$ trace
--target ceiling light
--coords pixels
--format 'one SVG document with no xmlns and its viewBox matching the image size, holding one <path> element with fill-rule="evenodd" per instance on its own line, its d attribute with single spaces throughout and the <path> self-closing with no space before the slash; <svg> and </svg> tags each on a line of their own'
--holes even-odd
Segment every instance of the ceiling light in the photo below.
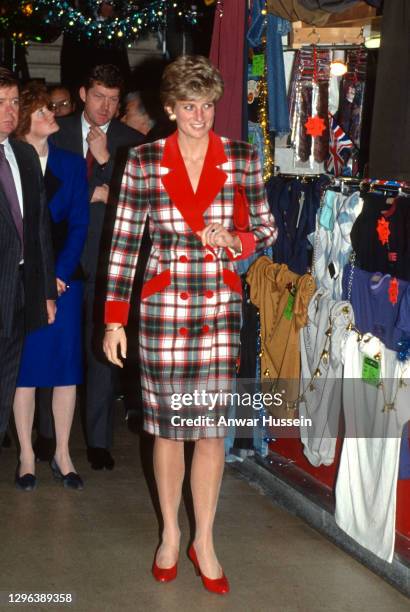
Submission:
<svg viewBox="0 0 410 612">
<path fill-rule="evenodd" d="M 330 72 L 332 76 L 340 77 L 345 75 L 347 72 L 347 65 L 341 60 L 333 60 L 330 67 Z"/>
<path fill-rule="evenodd" d="M 345 62 L 345 54 L 343 50 L 334 50 L 332 56 L 332 61 L 330 67 L 330 71 L 331 75 L 336 77 L 340 77 L 345 75 L 347 71 L 347 66 Z"/>
<path fill-rule="evenodd" d="M 380 48 L 381 41 L 381 37 L 379 33 L 370 37 L 365 40 L 365 47 L 369 49 L 375 49 Z"/>
</svg>

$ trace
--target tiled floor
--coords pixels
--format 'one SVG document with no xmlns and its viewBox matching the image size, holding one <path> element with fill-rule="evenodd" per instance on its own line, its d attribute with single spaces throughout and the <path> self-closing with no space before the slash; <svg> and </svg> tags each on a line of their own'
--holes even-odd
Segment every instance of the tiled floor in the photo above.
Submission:
<svg viewBox="0 0 410 612">
<path fill-rule="evenodd" d="M 39 487 L 32 493 L 23 493 L 14 489 L 15 449 L 5 449 L 0 456 L 0 592 L 41 592 L 75 593 L 76 602 L 71 606 L 56 605 L 42 606 L 28 605 L 20 609 L 86 612 L 166 611 L 171 612 L 222 610 L 236 612 L 404 612 L 410 609 L 410 601 L 298 519 L 279 508 L 227 468 L 224 478 L 216 526 L 217 550 L 231 584 L 231 593 L 224 597 L 208 594 L 202 587 L 185 553 L 189 538 L 189 523 L 185 507 L 181 508 L 181 522 L 184 534 L 184 552 L 181 556 L 177 581 L 170 584 L 157 584 L 150 575 L 150 566 L 158 538 L 158 524 L 146 479 L 150 477 L 149 459 L 150 449 L 149 439 L 140 446 L 138 437 L 119 422 L 114 454 L 117 464 L 113 472 L 93 472 L 86 463 L 82 436 L 77 426 L 73 435 L 72 449 L 76 465 L 87 484 L 83 492 L 66 491 L 53 481 L 48 465 L 40 464 L 38 468 Z M 0 606 L 1 610 L 12 610 L 13 606 Z"/>
</svg>

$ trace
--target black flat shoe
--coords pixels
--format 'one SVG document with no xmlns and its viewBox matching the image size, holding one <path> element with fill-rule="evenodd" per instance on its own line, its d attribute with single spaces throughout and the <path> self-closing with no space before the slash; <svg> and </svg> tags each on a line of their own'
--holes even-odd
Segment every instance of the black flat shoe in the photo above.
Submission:
<svg viewBox="0 0 410 612">
<path fill-rule="evenodd" d="M 88 447 L 87 454 L 88 460 L 91 464 L 92 469 L 96 470 L 100 470 L 105 469 L 111 471 L 114 467 L 115 463 L 114 459 L 108 450 L 104 448 L 96 447 Z"/>
<path fill-rule="evenodd" d="M 35 475 L 28 473 L 24 474 L 23 476 L 19 476 L 20 463 L 19 462 L 16 469 L 15 480 L 15 485 L 17 489 L 28 492 L 32 491 L 36 488 L 37 484 L 37 480 Z"/>
<path fill-rule="evenodd" d="M 84 488 L 84 484 L 81 478 L 77 473 L 73 472 L 63 475 L 54 458 L 53 458 L 50 465 L 53 475 L 55 479 L 62 482 L 65 488 L 69 488 L 75 490 L 81 490 Z"/>
</svg>

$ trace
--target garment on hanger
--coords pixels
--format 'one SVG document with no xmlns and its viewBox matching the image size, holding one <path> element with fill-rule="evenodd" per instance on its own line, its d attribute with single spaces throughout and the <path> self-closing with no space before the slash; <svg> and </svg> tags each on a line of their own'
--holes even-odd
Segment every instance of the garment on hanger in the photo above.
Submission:
<svg viewBox="0 0 410 612">
<path fill-rule="evenodd" d="M 318 26 L 324 26 L 330 18 L 330 13 L 320 8 L 311 9 L 307 8 L 301 0 L 266 0 L 266 9 L 268 12 L 293 22 L 298 21 L 302 21 L 306 23 Z"/>
<path fill-rule="evenodd" d="M 351 229 L 361 210 L 363 203 L 358 190 L 349 196 L 329 189 L 325 193 L 322 206 L 317 217 L 315 233 L 310 235 L 309 239 L 313 246 L 313 254 L 312 273 L 318 286 L 328 289 L 332 298 L 336 300 L 342 300 L 342 283 L 343 269 L 349 259 L 352 249 L 350 238 Z"/>
<path fill-rule="evenodd" d="M 304 7 L 310 10 L 315 10 L 319 9 L 327 11 L 331 13 L 338 13 L 342 12 L 359 4 L 359 0 L 300 0 Z"/>
<path fill-rule="evenodd" d="M 346 264 L 343 275 L 343 299 L 351 301 L 355 315 L 356 327 L 363 333 L 370 333 L 379 338 L 390 350 L 399 351 L 398 343 L 405 337 L 410 337 L 410 284 L 406 281 L 395 279 L 389 275 L 367 272 L 350 264 Z M 392 286 L 394 286 L 394 295 L 392 295 Z"/>
<path fill-rule="evenodd" d="M 231 0 L 223 2 L 223 11 L 216 6 L 210 54 L 210 58 L 212 62 L 221 72 L 224 82 L 224 95 L 216 108 L 214 129 L 219 134 L 235 140 L 242 140 L 242 122 L 244 74 L 244 61 L 243 44 L 245 32 L 246 6 L 245 2 L 236 2 Z"/>
<path fill-rule="evenodd" d="M 315 230 L 316 214 L 319 207 L 323 187 L 328 183 L 329 179 L 324 175 L 320 177 L 304 182 L 296 178 L 292 179 L 276 176 L 271 178 L 266 185 L 269 205 L 278 225 L 278 238 L 273 247 L 273 260 L 277 263 L 286 263 L 290 270 L 298 274 L 305 274 L 310 266 L 312 257 L 312 247 L 306 236 Z"/>
<path fill-rule="evenodd" d="M 334 461 L 342 397 L 342 378 L 343 370 L 341 348 L 344 342 L 349 322 L 354 322 L 353 310 L 349 303 L 332 300 L 329 290 L 319 288 L 313 296 L 308 308 L 308 323 L 300 332 L 301 358 L 301 379 L 300 394 L 302 398 L 299 404 L 299 417 L 311 418 L 312 426 L 301 425 L 300 430 L 305 456 L 313 466 L 331 465 Z M 314 377 L 316 370 L 320 369 L 320 376 Z M 314 378 L 312 384 L 308 383 Z"/>
<path fill-rule="evenodd" d="M 261 127 L 259 123 L 251 122 L 253 121 L 248 121 L 248 141 L 257 149 L 261 166 L 264 167 L 265 160 L 264 149 L 264 143 L 263 132 Z"/>
<path fill-rule="evenodd" d="M 364 203 L 362 211 L 356 220 L 351 231 L 351 242 L 356 255 L 356 262 L 359 267 L 370 272 L 380 272 L 384 274 L 390 274 L 398 279 L 410 280 L 410 199 L 403 197 L 389 198 L 379 192 L 370 192 L 364 196 Z"/>
<path fill-rule="evenodd" d="M 256 379 L 257 349 L 258 319 L 256 307 L 251 303 L 250 296 L 250 289 L 248 284 L 244 280 L 243 285 L 242 322 L 240 337 L 241 337 L 240 352 L 240 366 L 238 374 L 238 378 L 251 379 Z"/>
<path fill-rule="evenodd" d="M 410 4 L 409 0 L 389 0 L 384 3 L 381 38 L 382 42 L 378 55 L 376 87 L 370 145 L 370 158 L 369 175 L 380 179 L 406 181 L 410 181 L 410 78 Z"/>
<path fill-rule="evenodd" d="M 261 359 L 261 381 L 266 383 L 279 381 L 280 390 L 285 390 L 284 400 L 290 402 L 295 401 L 298 395 L 300 375 L 300 344 L 299 331 L 307 323 L 307 311 L 309 302 L 316 288 L 311 274 L 298 275 L 290 271 L 287 266 L 274 263 L 267 257 L 263 256 L 256 261 L 249 270 L 246 279 L 250 287 L 250 298 L 253 304 L 258 307 L 260 315 Z"/>
<path fill-rule="evenodd" d="M 391 562 L 394 554 L 396 507 L 396 493 L 401 439 L 403 427 L 410 417 L 410 387 L 400 385 L 400 378 L 410 379 L 410 368 L 408 362 L 404 367 L 396 358 L 396 354 L 388 349 L 375 337 L 366 334 L 359 343 L 357 334 L 352 331 L 348 336 L 343 352 L 344 365 L 343 400 L 346 429 L 336 485 L 336 503 L 335 520 L 339 527 L 360 544 L 382 559 Z M 383 387 L 365 383 L 362 379 L 363 365 L 365 356 L 374 361 L 375 357 L 380 358 L 380 377 Z"/>
<path fill-rule="evenodd" d="M 410 479 L 410 424 L 409 422 L 404 426 L 402 436 L 400 450 L 399 474 L 398 478 L 402 480 L 406 480 Z"/>
<path fill-rule="evenodd" d="M 264 12 L 265 6 L 265 0 L 253 0 L 250 17 L 251 21 L 247 35 L 248 44 L 253 48 L 261 47 L 263 36 L 266 40 L 266 51 L 265 55 L 266 67 L 266 75 L 268 94 L 268 114 L 269 130 L 281 137 L 290 132 L 289 115 L 287 106 L 286 83 L 282 40 L 291 30 L 291 25 L 289 21 L 273 14 Z"/>
<path fill-rule="evenodd" d="M 329 49 L 323 49 L 317 47 L 299 49 L 295 55 L 289 89 L 288 101 L 291 130 L 291 142 L 295 149 L 296 160 L 302 162 L 314 161 L 322 162 L 328 157 L 329 149 L 329 127 L 328 122 L 329 88 L 331 54 Z M 325 121 L 325 129 L 321 136 L 313 137 L 307 133 L 306 124 L 310 116 L 319 116 Z"/>
<path fill-rule="evenodd" d="M 342 79 L 341 94 L 337 118 L 339 123 L 343 130 L 350 138 L 356 147 L 360 149 L 363 108 L 365 89 L 368 53 L 366 48 L 360 46 L 360 48 L 347 51 L 347 72 Z"/>
<path fill-rule="evenodd" d="M 363 47 L 358 47 L 360 48 L 347 51 L 346 63 L 348 68 L 347 73 L 341 78 L 339 106 L 336 116 L 337 123 L 353 144 L 350 148 L 345 147 L 341 152 L 341 156 L 344 161 L 344 165 L 341 174 L 354 177 L 359 176 L 359 159 L 361 146 L 367 73 L 368 57 L 368 50 Z"/>
</svg>

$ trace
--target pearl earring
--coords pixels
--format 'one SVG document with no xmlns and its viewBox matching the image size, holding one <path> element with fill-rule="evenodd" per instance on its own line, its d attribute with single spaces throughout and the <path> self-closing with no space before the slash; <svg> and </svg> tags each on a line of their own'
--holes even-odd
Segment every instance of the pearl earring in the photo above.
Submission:
<svg viewBox="0 0 410 612">
<path fill-rule="evenodd" d="M 175 121 L 176 119 L 176 115 L 175 113 L 171 113 L 169 114 L 169 118 L 171 121 Z"/>
</svg>

